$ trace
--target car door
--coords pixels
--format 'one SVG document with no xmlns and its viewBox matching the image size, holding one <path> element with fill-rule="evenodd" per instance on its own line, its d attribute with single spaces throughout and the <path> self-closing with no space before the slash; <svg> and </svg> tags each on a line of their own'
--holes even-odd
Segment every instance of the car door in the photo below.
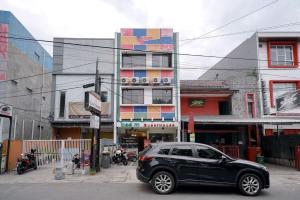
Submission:
<svg viewBox="0 0 300 200">
<path fill-rule="evenodd" d="M 195 145 L 195 151 L 197 158 L 197 164 L 198 168 L 197 173 L 197 180 L 201 182 L 214 183 L 227 183 L 229 184 L 234 182 L 235 175 L 234 172 L 235 170 L 230 168 L 232 167 L 229 162 L 221 162 L 222 156 L 223 154 L 208 146 L 200 145 Z"/>
<path fill-rule="evenodd" d="M 179 181 L 184 181 L 191 182 L 195 181 L 195 176 L 197 173 L 197 158 L 194 157 L 193 146 L 194 145 L 173 145 L 171 151 L 169 155 L 169 165 L 170 165 L 176 170 Z"/>
</svg>

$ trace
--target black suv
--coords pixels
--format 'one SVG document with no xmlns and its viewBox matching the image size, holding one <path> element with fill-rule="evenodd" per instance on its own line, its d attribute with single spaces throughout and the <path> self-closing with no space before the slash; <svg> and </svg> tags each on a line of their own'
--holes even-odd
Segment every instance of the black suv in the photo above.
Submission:
<svg viewBox="0 0 300 200">
<path fill-rule="evenodd" d="M 233 159 L 220 151 L 208 145 L 197 143 L 159 143 L 157 144 L 151 144 L 139 154 L 139 159 L 136 173 L 139 180 L 151 184 L 154 191 L 160 194 L 167 194 L 172 192 L 176 186 L 186 184 L 194 184 L 216 186 L 226 186 L 237 187 L 244 195 L 253 196 L 258 195 L 261 190 L 270 186 L 269 178 L 269 174 L 265 166 L 249 161 L 237 159 Z"/>
</svg>

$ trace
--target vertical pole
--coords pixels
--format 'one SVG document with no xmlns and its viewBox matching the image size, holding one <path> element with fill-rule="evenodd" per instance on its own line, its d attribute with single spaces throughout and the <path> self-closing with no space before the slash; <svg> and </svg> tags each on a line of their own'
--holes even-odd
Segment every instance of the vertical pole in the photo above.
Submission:
<svg viewBox="0 0 300 200">
<path fill-rule="evenodd" d="M 32 129 L 31 136 L 32 134 L 31 138 L 33 141 L 34 135 L 34 120 L 32 120 Z"/>
<path fill-rule="evenodd" d="M 15 115 L 14 126 L 13 136 L 13 140 L 15 140 L 16 136 L 17 120 L 17 115 Z"/>
<path fill-rule="evenodd" d="M 61 140 L 61 165 L 62 169 L 64 165 L 64 154 L 65 144 L 65 140 Z"/>
<path fill-rule="evenodd" d="M 24 136 L 25 126 L 25 122 L 26 121 L 22 120 L 22 140 L 24 140 Z"/>
<path fill-rule="evenodd" d="M 44 78 L 44 70 L 45 54 L 45 49 L 43 52 L 43 56 L 42 71 L 42 76 L 41 91 L 40 107 L 40 119 L 39 134 L 39 139 L 43 138 L 42 137 L 42 115 L 43 99 L 43 94 Z"/>
<path fill-rule="evenodd" d="M 8 170 L 9 159 L 10 147 L 11 140 L 12 128 L 12 117 L 9 118 L 10 123 L 9 128 L 9 134 L 7 148 L 6 163 L 5 172 L 9 171 Z"/>
<path fill-rule="evenodd" d="M 100 170 L 100 140 L 101 124 L 101 112 L 100 110 L 99 117 L 99 123 L 98 132 L 96 136 L 96 141 L 97 139 L 96 146 L 96 163 L 95 168 L 96 166 L 96 172 L 99 172 Z M 97 84 L 97 91 L 95 87 L 95 89 L 97 94 L 99 94 L 100 98 L 101 101 L 101 76 L 99 76 L 98 64 L 99 62 L 98 63 L 98 59 L 97 57 L 97 62 L 96 66 L 97 70 L 97 79 L 98 77 Z"/>
</svg>

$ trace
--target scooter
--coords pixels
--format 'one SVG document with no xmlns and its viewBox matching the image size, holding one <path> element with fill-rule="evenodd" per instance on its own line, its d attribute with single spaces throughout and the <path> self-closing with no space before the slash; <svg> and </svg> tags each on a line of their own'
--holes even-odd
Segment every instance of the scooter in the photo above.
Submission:
<svg viewBox="0 0 300 200">
<path fill-rule="evenodd" d="M 117 164 L 123 163 L 123 165 L 127 165 L 128 163 L 127 159 L 128 160 L 125 150 L 124 152 L 124 149 L 118 149 L 115 151 L 115 155 L 112 157 L 112 161 Z"/>
<path fill-rule="evenodd" d="M 36 158 L 34 154 L 36 150 L 33 149 L 32 148 L 30 153 L 22 154 L 21 153 L 21 158 L 18 158 L 17 161 L 17 165 L 16 163 L 17 168 L 17 172 L 19 175 L 24 173 L 25 172 L 30 169 L 34 169 L 35 170 L 37 169 L 37 165 Z"/>
</svg>

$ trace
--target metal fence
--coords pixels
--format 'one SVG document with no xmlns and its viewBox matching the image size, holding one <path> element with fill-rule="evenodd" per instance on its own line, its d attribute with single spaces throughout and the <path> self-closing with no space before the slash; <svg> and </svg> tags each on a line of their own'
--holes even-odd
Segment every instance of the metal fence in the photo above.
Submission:
<svg viewBox="0 0 300 200">
<path fill-rule="evenodd" d="M 233 158 L 240 158 L 240 150 L 238 145 L 214 145 L 214 147 L 226 154 L 232 157 Z"/>
<path fill-rule="evenodd" d="M 35 149 L 36 151 L 35 153 L 38 165 L 38 166 L 42 166 L 59 162 L 67 162 L 72 161 L 72 157 L 76 154 L 82 155 L 80 154 L 83 152 L 88 155 L 90 154 L 91 146 L 91 140 L 89 139 L 73 139 L 71 140 L 24 140 L 23 143 L 23 153 L 29 153 L 31 149 Z"/>
</svg>

